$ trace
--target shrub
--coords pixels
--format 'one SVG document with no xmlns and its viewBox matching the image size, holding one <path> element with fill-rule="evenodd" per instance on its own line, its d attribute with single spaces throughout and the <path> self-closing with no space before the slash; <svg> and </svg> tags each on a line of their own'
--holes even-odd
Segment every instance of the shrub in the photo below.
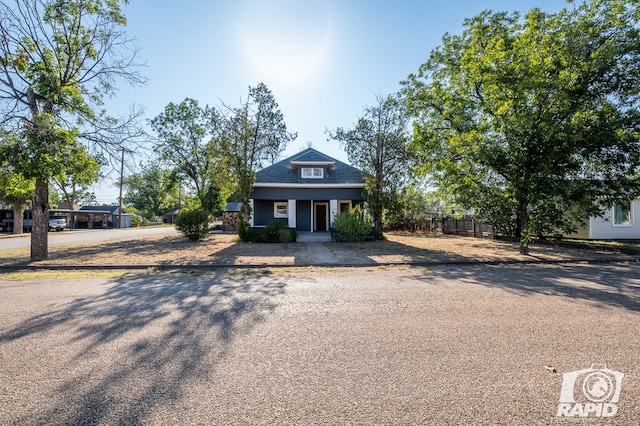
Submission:
<svg viewBox="0 0 640 426">
<path fill-rule="evenodd" d="M 192 210 L 182 210 L 176 219 L 175 228 L 192 241 L 200 241 L 208 232 L 209 215 L 203 209 L 194 209 Z"/>
<path fill-rule="evenodd" d="M 149 221 L 145 218 L 137 214 L 132 214 L 131 219 L 131 226 L 134 227 L 138 227 L 147 225 Z"/>
<path fill-rule="evenodd" d="M 280 221 L 273 221 L 264 228 L 253 228 L 245 226 L 239 228 L 239 236 L 242 241 L 246 242 L 269 243 L 288 243 L 296 241 L 296 231 L 288 228 L 286 224 Z"/>
<path fill-rule="evenodd" d="M 333 232 L 333 239 L 336 241 L 350 242 L 357 241 L 364 241 L 372 232 L 372 226 L 365 218 L 362 210 L 360 206 L 356 206 L 349 212 L 342 213 L 336 216 L 332 222 Z"/>
<path fill-rule="evenodd" d="M 241 241 L 245 242 L 249 242 L 252 241 L 252 228 L 245 223 L 244 221 L 240 220 L 238 223 L 238 235 Z"/>
</svg>

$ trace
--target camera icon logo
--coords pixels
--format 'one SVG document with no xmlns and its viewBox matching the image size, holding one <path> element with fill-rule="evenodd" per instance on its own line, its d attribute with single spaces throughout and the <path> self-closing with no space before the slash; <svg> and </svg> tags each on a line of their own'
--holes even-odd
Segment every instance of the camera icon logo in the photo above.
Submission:
<svg viewBox="0 0 640 426">
<path fill-rule="evenodd" d="M 557 417 L 611 417 L 617 414 L 622 382 L 624 374 L 607 368 L 606 365 L 593 365 L 589 368 L 563 374 L 563 382 L 557 412 Z"/>
</svg>

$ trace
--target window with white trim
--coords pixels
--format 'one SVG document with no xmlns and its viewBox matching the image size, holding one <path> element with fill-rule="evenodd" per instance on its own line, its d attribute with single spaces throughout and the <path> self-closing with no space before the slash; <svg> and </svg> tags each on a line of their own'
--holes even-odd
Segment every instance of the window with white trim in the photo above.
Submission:
<svg viewBox="0 0 640 426">
<path fill-rule="evenodd" d="M 288 218 L 288 202 L 274 202 L 274 218 Z"/>
<path fill-rule="evenodd" d="M 301 169 L 301 177 L 304 178 L 309 178 L 322 179 L 323 177 L 323 171 L 324 171 L 322 167 L 305 167 Z"/>
<path fill-rule="evenodd" d="M 627 201 L 620 203 L 616 203 L 613 208 L 613 226 L 632 226 L 632 220 L 631 201 Z"/>
</svg>

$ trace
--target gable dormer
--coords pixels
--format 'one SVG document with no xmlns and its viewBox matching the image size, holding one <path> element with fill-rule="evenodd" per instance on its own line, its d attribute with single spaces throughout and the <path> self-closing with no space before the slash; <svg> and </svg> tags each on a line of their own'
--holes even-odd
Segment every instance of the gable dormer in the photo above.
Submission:
<svg viewBox="0 0 640 426">
<path fill-rule="evenodd" d="M 308 149 L 290 160 L 290 167 L 297 172 L 297 177 L 304 180 L 311 179 L 320 180 L 325 178 L 331 171 L 336 162 L 332 158 L 312 149 Z"/>
</svg>

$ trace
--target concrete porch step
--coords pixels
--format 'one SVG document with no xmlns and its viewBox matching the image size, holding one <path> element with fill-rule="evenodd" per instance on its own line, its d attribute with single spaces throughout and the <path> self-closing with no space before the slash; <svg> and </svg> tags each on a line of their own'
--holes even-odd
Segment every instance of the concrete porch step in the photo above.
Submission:
<svg viewBox="0 0 640 426">
<path fill-rule="evenodd" d="M 330 232 L 296 232 L 296 242 L 331 242 L 332 240 Z"/>
</svg>

